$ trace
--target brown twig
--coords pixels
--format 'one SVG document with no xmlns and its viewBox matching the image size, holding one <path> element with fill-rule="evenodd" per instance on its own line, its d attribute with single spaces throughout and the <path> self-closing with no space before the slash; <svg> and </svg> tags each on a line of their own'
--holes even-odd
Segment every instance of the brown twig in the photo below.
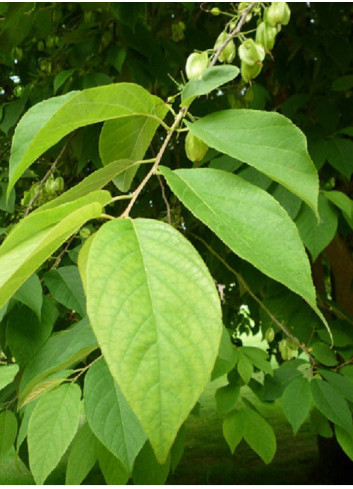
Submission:
<svg viewBox="0 0 353 489">
<path fill-rule="evenodd" d="M 81 369 L 77 375 L 71 379 L 69 379 L 70 383 L 73 383 L 82 375 L 96 362 L 104 356 L 102 354 L 100 355 L 90 363 Z"/>
<path fill-rule="evenodd" d="M 61 261 L 63 257 L 67 251 L 70 245 L 75 238 L 77 234 L 73 234 L 67 242 L 66 246 L 56 259 L 53 265 L 50 269 L 51 270 L 53 270 L 57 268 Z"/>
<path fill-rule="evenodd" d="M 29 203 L 25 212 L 24 217 L 26 217 L 29 213 L 31 209 L 31 208 L 39 196 L 42 189 L 46 181 L 53 172 L 55 169 L 57 165 L 67 148 L 73 136 L 73 134 L 71 134 L 62 149 L 57 157 L 49 169 L 40 182 L 37 190 L 35 194 Z"/>
<path fill-rule="evenodd" d="M 275 324 L 296 344 L 308 357 L 312 366 L 314 366 L 314 359 L 313 357 L 305 346 L 299 342 L 299 340 L 291 334 L 289 330 L 280 322 L 260 299 L 254 294 L 249 286 L 242 276 L 236 271 L 210 246 L 209 246 L 207 242 L 192 232 L 188 233 L 201 242 L 228 270 L 236 276 L 237 280 L 241 283 L 244 288 L 249 294 L 260 306 L 266 313 Z"/>
<path fill-rule="evenodd" d="M 120 218 L 128 217 L 131 210 L 140 193 L 143 189 L 151 177 L 155 172 L 162 158 L 172 136 L 186 112 L 188 108 L 184 107 L 179 111 L 176 117 L 173 124 L 170 129 L 157 155 L 155 162 L 150 170 L 146 176 L 141 183 L 134 192 L 132 198 L 130 202 L 124 211 L 120 216 Z"/>
<path fill-rule="evenodd" d="M 220 46 L 215 53 L 211 61 L 210 66 L 211 67 L 213 67 L 216 63 L 217 62 L 220 55 L 223 50 L 232 39 L 239 34 L 243 26 L 246 22 L 246 19 L 248 15 L 254 7 L 256 3 L 257 2 L 252 2 L 243 12 L 241 16 L 239 21 L 236 26 L 229 34 L 227 38 Z"/>
<path fill-rule="evenodd" d="M 157 178 L 161 187 L 162 197 L 165 203 L 167 211 L 168 222 L 171 226 L 171 210 L 170 205 L 166 196 L 165 192 L 165 188 L 162 180 L 160 176 L 158 175 L 157 174 Z"/>
</svg>

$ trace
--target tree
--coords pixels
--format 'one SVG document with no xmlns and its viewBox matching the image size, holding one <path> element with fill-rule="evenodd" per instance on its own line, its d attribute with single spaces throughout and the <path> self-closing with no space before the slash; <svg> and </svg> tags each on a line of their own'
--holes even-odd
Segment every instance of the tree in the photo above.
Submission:
<svg viewBox="0 0 353 489">
<path fill-rule="evenodd" d="M 14 443 L 21 457 L 28 445 L 29 466 L 37 483 L 43 483 L 68 449 L 67 483 L 81 483 L 97 460 L 107 483 L 163 483 L 180 459 L 183 443 L 183 425 L 209 381 L 227 374 L 228 384 L 216 393 L 217 405 L 224 416 L 223 433 L 232 452 L 243 438 L 267 464 L 277 451 L 272 426 L 242 396 L 242 387 L 247 384 L 263 403 L 279 399 L 295 434 L 308 416 L 320 437 L 335 437 L 347 456 L 353 459 L 352 296 L 352 146 L 351 93 L 350 6 L 337 4 L 293 4 L 292 13 L 286 3 L 223 5 L 207 8 L 198 4 L 2 4 L 0 31 L 3 87 L 2 120 L 1 226 L 4 239 L 0 249 L 0 404 L 1 453 L 6 453 Z M 268 340 L 268 351 L 242 345 L 239 335 L 260 332 Z"/>
</svg>

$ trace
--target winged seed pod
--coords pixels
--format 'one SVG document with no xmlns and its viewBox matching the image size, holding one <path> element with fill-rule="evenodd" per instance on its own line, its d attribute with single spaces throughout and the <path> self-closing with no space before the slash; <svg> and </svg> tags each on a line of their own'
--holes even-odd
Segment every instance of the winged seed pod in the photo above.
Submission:
<svg viewBox="0 0 353 489">
<path fill-rule="evenodd" d="M 274 27 L 278 24 L 287 25 L 289 22 L 291 13 L 288 4 L 285 2 L 272 2 L 270 7 L 266 10 L 266 21 L 270 26 Z"/>
<path fill-rule="evenodd" d="M 230 64 L 234 59 L 236 54 L 236 48 L 233 40 L 232 40 L 224 47 L 219 56 L 219 60 L 222 62 Z M 226 40 L 228 36 L 227 32 L 222 32 L 218 37 L 215 44 L 214 49 L 216 52 L 220 47 Z"/>
<path fill-rule="evenodd" d="M 209 65 L 209 60 L 207 52 L 203 52 L 201 53 L 193 53 L 188 57 L 185 68 L 186 74 L 189 80 L 201 78 L 202 75 Z"/>
<path fill-rule="evenodd" d="M 276 27 L 272 27 L 264 22 L 261 22 L 258 26 L 256 32 L 256 43 L 262 45 L 265 50 L 266 51 L 270 51 L 273 49 L 275 42 L 277 31 Z"/>
<path fill-rule="evenodd" d="M 252 66 L 249 65 L 243 61 L 241 63 L 241 67 L 240 69 L 242 78 L 245 83 L 249 83 L 251 80 L 256 78 L 260 73 L 262 68 L 262 64 L 255 64 Z"/>
<path fill-rule="evenodd" d="M 250 66 L 254 66 L 254 65 L 262 62 L 265 57 L 265 51 L 262 45 L 255 43 L 253 39 L 249 38 L 242 43 L 239 48 L 239 55 L 240 59 Z"/>
<path fill-rule="evenodd" d="M 185 148 L 186 154 L 189 160 L 193 162 L 197 161 L 201 161 L 207 153 L 208 147 L 203 141 L 194 135 L 189 131 L 185 140 Z"/>
</svg>

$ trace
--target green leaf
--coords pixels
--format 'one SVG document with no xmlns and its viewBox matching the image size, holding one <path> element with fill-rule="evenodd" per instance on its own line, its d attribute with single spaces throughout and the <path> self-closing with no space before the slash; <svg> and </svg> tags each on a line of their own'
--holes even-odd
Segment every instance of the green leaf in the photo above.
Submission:
<svg viewBox="0 0 353 489">
<path fill-rule="evenodd" d="M 239 359 L 237 363 L 237 369 L 240 376 L 246 384 L 248 384 L 253 374 L 253 365 L 251 360 L 245 355 L 240 351 L 239 352 Z"/>
<path fill-rule="evenodd" d="M 133 481 L 135 485 L 163 485 L 167 479 L 170 468 L 170 454 L 164 463 L 160 464 L 157 460 L 150 444 L 147 442 L 142 449 L 137 458 L 134 466 L 133 475 Z"/>
<path fill-rule="evenodd" d="M 32 274 L 24 283 L 18 290 L 14 296 L 15 299 L 21 302 L 27 306 L 35 312 L 39 320 L 41 319 L 41 310 L 43 301 L 43 297 L 41 284 L 39 278 L 37 274 Z"/>
<path fill-rule="evenodd" d="M 230 335 L 227 329 L 223 326 L 223 330 L 218 354 L 214 368 L 212 372 L 211 381 L 229 372 L 235 365 L 238 359 L 238 354 L 236 349 L 230 338 Z"/>
<path fill-rule="evenodd" d="M 99 146 L 99 152 L 104 166 L 121 159 L 127 159 L 137 162 L 143 158 L 159 125 L 159 121 L 151 118 L 152 117 L 138 115 L 140 116 L 125 118 L 105 122 L 100 135 Z M 134 165 L 115 178 L 114 182 L 121 191 L 126 192 L 129 190 L 132 180 L 140 165 Z M 167 108 L 163 102 L 155 96 L 154 102 L 154 106 L 149 108 L 158 118 L 163 119 L 167 112 Z"/>
<path fill-rule="evenodd" d="M 331 166 L 344 176 L 349 180 L 352 174 L 353 170 L 353 162 L 352 158 L 353 150 L 353 141 L 345 138 L 335 137 L 331 138 L 327 141 L 327 159 Z"/>
<path fill-rule="evenodd" d="M 340 77 L 333 81 L 332 84 L 332 90 L 335 91 L 345 91 L 351 89 L 353 86 L 353 75 L 345 75 L 347 76 Z"/>
<path fill-rule="evenodd" d="M 25 218 L 16 225 L 0 247 L 0 307 L 4 305 L 7 301 L 36 269 L 69 237 L 76 232 L 85 223 L 89 220 L 100 216 L 102 212 L 102 206 L 109 202 L 110 194 L 105 191 L 97 191 L 75 201 L 41 212 L 36 211 Z"/>
<path fill-rule="evenodd" d="M 252 409 L 248 408 L 243 408 L 244 424 L 244 438 L 248 445 L 261 457 L 265 464 L 269 464 L 273 458 L 276 452 L 276 438 L 270 425 L 264 419 L 262 416 Z"/>
<path fill-rule="evenodd" d="M 220 170 L 210 169 L 189 169 L 172 171 L 164 167 L 160 168 L 172 190 L 187 208 L 206 225 L 239 256 L 249 262 L 267 275 L 283 284 L 304 298 L 322 319 L 322 315 L 316 307 L 315 290 L 312 281 L 309 262 L 297 230 L 295 226 L 284 209 L 266 192 L 235 175 Z"/>
<path fill-rule="evenodd" d="M 299 198 L 284 187 L 282 185 L 276 184 L 274 189 L 271 194 L 280 204 L 287 212 L 291 219 L 295 219 L 298 214 L 302 204 L 302 202 Z"/>
<path fill-rule="evenodd" d="M 129 475 L 127 471 L 124 467 L 122 463 L 103 445 L 99 443 L 98 446 L 98 457 L 99 465 L 107 485 L 125 485 L 129 479 Z"/>
<path fill-rule="evenodd" d="M 345 399 L 340 395 L 338 391 L 331 386 L 328 382 L 314 378 L 311 382 L 311 390 L 313 398 L 313 401 L 317 409 L 326 417 L 331 421 L 346 430 L 349 434 L 353 434 L 352 415 Z"/>
<path fill-rule="evenodd" d="M 65 266 L 56 270 L 52 270 L 45 274 L 44 279 L 45 284 L 54 298 L 60 303 L 66 306 L 67 308 L 76 312 L 82 317 L 86 314 L 86 301 L 81 279 L 77 266 Z"/>
<path fill-rule="evenodd" d="M 67 69 L 69 70 L 65 70 L 61 71 L 55 76 L 53 85 L 54 93 L 55 95 L 58 91 L 71 76 L 76 70 L 74 69 Z"/>
<path fill-rule="evenodd" d="M 131 473 L 135 459 L 146 440 L 146 436 L 139 423 L 135 415 L 127 403 L 118 386 L 112 377 L 104 360 L 100 359 L 92 365 L 85 377 L 84 398 L 86 416 L 91 429 L 104 446 L 118 458 L 128 472 Z"/>
<path fill-rule="evenodd" d="M 334 237 L 336 233 L 338 222 L 338 218 L 337 213 L 325 196 L 321 192 L 319 198 L 319 209 L 320 223 L 318 224 L 314 215 L 308 207 L 304 206 L 296 219 L 296 223 L 301 237 L 305 245 L 309 249 L 314 261 L 315 261 L 318 256 L 326 247 Z"/>
<path fill-rule="evenodd" d="M 343 215 L 347 221 L 351 228 L 353 228 L 353 202 L 345 193 L 338 191 L 332 190 L 324 192 L 325 197 L 337 207 L 341 210 Z"/>
<path fill-rule="evenodd" d="M 130 83 L 120 83 L 91 88 L 78 92 L 70 92 L 64 95 L 43 101 L 31 108 L 22 118 L 16 128 L 11 149 L 8 193 L 27 168 L 42 154 L 66 135 L 76 129 L 90 124 L 123 117 L 142 115 L 156 119 L 156 105 L 164 105 L 162 100 L 150 94 L 140 86 Z"/>
<path fill-rule="evenodd" d="M 310 422 L 314 432 L 325 438 L 329 438 L 332 437 L 333 433 L 329 422 L 325 416 L 317 409 L 313 408 L 310 414 Z"/>
<path fill-rule="evenodd" d="M 73 439 L 78 428 L 80 413 L 80 403 L 81 391 L 78 385 L 70 383 L 71 384 L 64 384 L 45 394 L 40 398 L 33 411 L 29 421 L 28 430 L 28 440 L 29 462 L 32 474 L 37 484 L 43 484 L 47 477 L 57 465 Z"/>
<path fill-rule="evenodd" d="M 239 109 L 231 109 L 210 114 L 194 123 L 188 125 L 189 129 L 209 146 L 249 164 L 284 186 L 303 200 L 316 212 L 319 186 L 318 175 L 307 151 L 306 139 L 303 133 L 285 117 L 275 112 L 266 112 L 257 110 Z"/>
<path fill-rule="evenodd" d="M 30 361 L 49 337 L 53 328 L 57 315 L 57 310 L 49 298 L 45 296 L 42 309 L 42 320 L 40 323 L 34 312 L 21 304 L 19 304 L 12 308 L 7 320 L 6 337 L 7 344 L 16 360 L 22 367 Z"/>
<path fill-rule="evenodd" d="M 69 330 L 54 334 L 49 339 L 23 371 L 19 391 L 19 404 L 22 405 L 26 398 L 37 385 L 51 374 L 64 369 L 85 358 L 91 352 L 97 348 L 97 342 L 87 318 L 72 326 Z"/>
<path fill-rule="evenodd" d="M 335 366 L 339 363 L 334 352 L 327 344 L 319 342 L 315 342 L 312 346 L 312 353 L 315 359 L 319 361 L 322 364 L 326 366 Z"/>
<path fill-rule="evenodd" d="M 12 447 L 17 435 L 17 421 L 16 417 L 12 411 L 6 410 L 0 413 L 0 457 L 4 456 L 10 449 Z"/>
<path fill-rule="evenodd" d="M 324 369 L 320 369 L 319 374 L 326 379 L 329 384 L 341 394 L 344 398 L 353 403 L 353 381 L 349 378 L 337 373 Z"/>
<path fill-rule="evenodd" d="M 230 65 L 223 66 L 218 66 L 207 68 L 200 79 L 194 79 L 189 81 L 185 86 L 181 94 L 182 105 L 188 105 L 194 97 L 207 94 L 213 90 L 230 81 L 237 77 L 240 71 L 238 67 Z"/>
<path fill-rule="evenodd" d="M 173 472 L 174 472 L 178 465 L 182 457 L 184 452 L 185 438 L 185 425 L 183 425 L 179 431 L 171 449 L 170 454 L 171 460 L 170 458 L 171 468 Z"/>
<path fill-rule="evenodd" d="M 300 427 L 307 417 L 311 408 L 312 400 L 309 381 L 304 377 L 293 379 L 286 387 L 281 398 L 283 412 L 292 426 L 294 435 L 295 435 Z"/>
<path fill-rule="evenodd" d="M 13 381 L 19 369 L 18 365 L 16 364 L 11 364 L 13 365 L 0 366 L 0 390 L 1 390 L 8 385 Z"/>
<path fill-rule="evenodd" d="M 88 315 L 106 361 L 124 396 L 136 415 L 150 440 L 158 460 L 163 463 L 180 427 L 203 391 L 210 377 L 218 351 L 222 329 L 221 312 L 218 294 L 212 278 L 197 252 L 181 234 L 166 223 L 145 219 L 111 221 L 103 225 L 97 233 L 90 248 L 86 272 L 87 304 Z"/>
<path fill-rule="evenodd" d="M 349 434 L 343 429 L 339 426 L 335 424 L 335 432 L 336 438 L 339 444 L 348 457 L 353 461 L 353 436 Z"/>
<path fill-rule="evenodd" d="M 259 369 L 268 374 L 272 375 L 273 371 L 272 367 L 268 359 L 268 354 L 264 351 L 259 348 L 246 346 L 244 347 L 239 347 L 238 351 L 243 355 L 245 355 L 251 362 L 253 364 Z"/>
<path fill-rule="evenodd" d="M 96 438 L 90 429 L 87 423 L 86 423 L 80 427 L 76 434 L 74 439 L 73 439 L 67 463 L 65 485 L 80 485 L 93 467 L 97 459 L 97 440 Z"/>
<path fill-rule="evenodd" d="M 226 416 L 223 422 L 223 434 L 226 441 L 229 446 L 231 453 L 233 453 L 243 437 L 244 425 L 244 419 L 243 410 L 238 411 L 234 411 Z"/>
<path fill-rule="evenodd" d="M 217 410 L 219 414 L 224 415 L 228 413 L 233 410 L 238 399 L 240 394 L 240 386 L 228 384 L 228 385 L 224 386 L 220 388 L 216 391 L 215 395 Z"/>
<path fill-rule="evenodd" d="M 18 454 L 20 448 L 28 433 L 28 426 L 31 415 L 38 401 L 34 401 L 28 405 L 24 408 L 23 407 L 24 412 L 21 423 L 18 433 L 16 443 L 16 450 Z"/>
</svg>

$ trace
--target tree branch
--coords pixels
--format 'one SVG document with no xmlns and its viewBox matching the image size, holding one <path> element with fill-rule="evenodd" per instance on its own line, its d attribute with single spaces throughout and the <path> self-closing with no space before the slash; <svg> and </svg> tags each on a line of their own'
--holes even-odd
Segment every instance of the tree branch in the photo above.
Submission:
<svg viewBox="0 0 353 489">
<path fill-rule="evenodd" d="M 209 67 L 213 67 L 216 63 L 217 62 L 220 55 L 223 50 L 232 39 L 239 34 L 243 26 L 246 22 L 246 19 L 248 15 L 254 7 L 256 4 L 256 2 L 252 2 L 243 12 L 241 16 L 239 21 L 236 26 L 229 34 L 227 38 L 217 50 L 212 59 Z"/>
<path fill-rule="evenodd" d="M 125 210 L 119 217 L 122 218 L 128 217 L 131 210 L 133 206 L 139 195 L 151 177 L 155 172 L 162 159 L 162 158 L 172 136 L 185 114 L 187 110 L 187 107 L 183 107 L 179 112 L 176 117 L 173 124 L 170 129 L 157 155 L 155 162 L 150 170 L 146 176 L 141 183 L 134 192 L 130 202 Z"/>
</svg>

